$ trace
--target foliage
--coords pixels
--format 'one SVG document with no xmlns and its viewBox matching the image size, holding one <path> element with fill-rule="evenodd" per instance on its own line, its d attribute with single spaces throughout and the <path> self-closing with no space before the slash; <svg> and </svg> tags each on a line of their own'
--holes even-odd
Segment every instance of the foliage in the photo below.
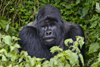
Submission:
<svg viewBox="0 0 100 67">
<path fill-rule="evenodd" d="M 62 48 L 57 47 L 59 46 L 55 46 L 50 49 L 52 53 L 58 52 L 58 54 L 52 58 L 51 57 L 50 61 L 48 61 L 43 58 L 43 59 L 38 58 L 34 57 L 32 59 L 29 55 L 28 57 L 28 53 L 24 51 L 23 51 L 20 53 L 18 53 L 18 48 L 20 48 L 20 47 L 17 43 L 16 41 L 20 39 L 14 36 L 12 36 L 12 37 L 8 35 L 4 36 L 2 35 L 0 39 L 0 59 L 1 57 L 0 63 L 0 67 L 25 67 L 23 66 L 28 67 L 64 67 L 69 66 L 67 67 L 77 66 L 75 67 L 79 66 L 79 63 L 78 56 L 80 57 L 83 64 L 84 66 L 84 61 L 82 55 L 80 53 L 80 49 L 79 51 L 78 45 L 81 44 L 80 46 L 82 46 L 84 43 L 82 38 L 80 37 L 77 38 L 77 41 L 73 42 L 70 43 L 74 43 L 74 46 L 72 46 L 69 48 L 73 47 L 73 48 L 71 51 L 70 49 L 63 51 Z M 72 39 L 67 39 L 69 40 L 65 40 L 65 44 L 67 45 L 71 40 L 72 42 Z M 42 65 L 41 61 L 44 60 L 45 60 L 43 63 Z M 70 61 L 67 61 L 68 60 Z"/>
<path fill-rule="evenodd" d="M 40 7 L 41 7 L 48 4 L 52 5 L 58 8 L 61 12 L 63 20 L 79 24 L 84 30 L 85 34 L 85 40 L 86 50 L 85 66 L 83 67 L 99 67 L 100 65 L 100 1 L 98 0 L 0 0 L 0 38 L 2 34 L 3 36 L 7 35 L 13 36 L 18 36 L 19 31 L 21 30 L 23 26 L 27 25 L 28 23 L 33 22 L 35 18 Z M 13 50 L 15 48 L 11 46 L 16 45 L 14 44 L 13 43 L 6 39 L 14 39 L 13 38 L 8 36 L 5 40 L 7 40 L 7 42 L 1 40 L 0 43 L 4 43 L 4 45 L 3 47 L 2 45 L 2 49 L 7 49 L 7 51 L 11 51 L 11 53 L 14 55 L 18 54 L 16 52 L 16 51 L 18 50 Z M 13 63 L 10 66 L 12 65 L 13 67 L 14 63 L 10 62 L 10 58 L 7 58 L 5 53 L 1 55 L 4 59 L 4 62 L 6 57 L 6 60 L 9 60 L 8 64 L 11 63 Z M 25 61 L 25 64 L 32 62 Z M 47 60 L 45 64 L 45 65 L 49 64 Z M 5 46 L 5 44 L 9 44 L 8 46 L 4 47 Z M 12 49 L 8 49 L 9 46 Z M 13 61 L 17 63 L 17 61 L 14 61 L 14 58 Z M 15 53 L 13 54 L 13 51 L 15 52 Z M 7 63 L 3 63 L 4 65 Z M 56 49 L 59 50 L 59 48 Z M 23 62 L 22 65 L 24 65 Z M 0 50 L 1 52 L 1 47 Z M 55 49 L 54 52 L 56 51 Z M 23 51 L 22 54 L 24 53 Z M 62 51 L 61 49 L 60 51 Z M 53 63 L 53 60 L 52 61 Z"/>
</svg>

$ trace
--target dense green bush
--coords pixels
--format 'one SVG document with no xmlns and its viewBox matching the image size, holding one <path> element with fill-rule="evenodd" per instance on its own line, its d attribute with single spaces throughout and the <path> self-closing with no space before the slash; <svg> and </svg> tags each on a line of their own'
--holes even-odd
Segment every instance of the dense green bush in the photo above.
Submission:
<svg viewBox="0 0 100 67">
<path fill-rule="evenodd" d="M 80 53 L 80 49 L 79 51 L 78 44 L 79 46 L 79 43 L 81 48 L 84 43 L 84 39 L 78 36 L 76 41 L 75 42 L 71 39 L 65 40 L 66 47 L 67 45 L 68 47 L 68 43 L 73 43 L 74 45 L 75 46 L 70 46 L 70 48 L 73 47 L 73 48 L 71 51 L 70 49 L 65 51 L 57 46 L 55 46 L 50 49 L 52 53 L 58 52 L 58 54 L 52 58 L 51 57 L 50 61 L 47 61 L 47 60 L 34 57 L 32 58 L 29 56 L 28 56 L 27 52 L 23 51 L 20 53 L 18 53 L 18 48 L 20 48 L 20 46 L 15 42 L 20 39 L 14 36 L 10 37 L 9 35 L 3 36 L 5 35 L 1 36 L 0 41 L 0 60 L 1 58 L 0 63 L 0 67 L 25 67 L 23 66 L 28 67 L 67 67 L 65 66 L 69 67 L 76 66 L 76 67 L 80 65 L 79 64 L 78 56 L 80 57 L 83 64 L 84 66 L 84 61 L 82 55 Z M 44 60 L 45 60 L 42 65 L 41 61 Z M 67 61 L 68 60 L 70 61 Z"/>
<path fill-rule="evenodd" d="M 19 56 L 15 59 L 19 58 L 20 58 L 20 55 L 16 53 L 17 49 L 16 50 L 12 50 L 15 49 L 12 45 L 11 46 L 12 42 L 7 46 L 6 44 L 7 43 L 2 40 L 1 36 L 2 36 L 6 37 L 4 36 L 8 35 L 12 36 L 12 38 L 8 36 L 8 41 L 9 43 L 9 38 L 12 39 L 14 38 L 15 40 L 14 36 L 18 36 L 19 31 L 23 28 L 22 27 L 34 21 L 35 18 L 40 7 L 41 7 L 48 4 L 52 5 L 58 8 L 61 12 L 63 20 L 79 24 L 84 29 L 85 35 L 85 43 L 86 47 L 85 52 L 86 50 L 85 59 L 85 66 L 83 67 L 91 67 L 89 66 L 95 67 L 99 67 L 100 65 L 100 1 L 98 0 L 32 0 L 34 1 L 30 0 L 0 0 L 0 40 L 0 51 L 3 50 L 5 53 L 3 54 L 0 54 L 0 58 L 1 60 L 1 56 L 5 59 L 0 61 L 7 61 L 7 63 L 3 62 L 2 64 L 5 66 L 8 62 L 8 64 L 11 63 L 13 64 L 7 66 L 12 67 L 14 65 L 18 65 L 16 64 L 14 64 L 18 62 L 19 65 L 18 59 L 16 62 L 14 59 L 10 59 L 9 57 L 5 56 L 5 54 L 6 53 L 9 53 L 7 52 L 3 49 L 7 49 L 7 51 L 11 51 L 10 52 L 11 55 L 17 55 Z M 30 60 L 26 60 L 24 64 L 30 64 L 34 61 L 31 62 Z M 27 53 L 22 52 L 23 55 L 24 53 L 24 56 L 27 56 Z M 14 45 L 18 48 L 20 46 L 16 46 L 16 44 L 12 44 Z M 36 62 L 36 64 L 41 64 L 40 62 Z M 37 61 L 41 61 L 42 60 L 36 59 Z M 48 64 L 48 60 L 46 63 Z M 7 48 L 8 46 L 9 48 L 9 49 Z M 26 58 L 29 59 L 29 58 L 30 57 Z M 13 58 L 15 58 L 14 56 Z M 15 62 L 12 62 L 13 61 Z M 23 66 L 23 63 L 22 64 Z"/>
</svg>

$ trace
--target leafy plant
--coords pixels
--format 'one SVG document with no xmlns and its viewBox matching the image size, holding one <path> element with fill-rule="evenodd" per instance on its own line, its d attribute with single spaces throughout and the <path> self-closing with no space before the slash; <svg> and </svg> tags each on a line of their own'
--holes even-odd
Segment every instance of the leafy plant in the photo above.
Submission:
<svg viewBox="0 0 100 67">
<path fill-rule="evenodd" d="M 30 58 L 32 57 L 28 56 L 28 53 L 24 51 L 23 51 L 20 53 L 18 53 L 18 48 L 20 48 L 20 46 L 15 42 L 20 39 L 14 36 L 10 37 L 12 36 L 6 35 L 7 36 L 2 35 L 0 38 L 0 58 L 1 58 L 0 62 L 0 66 L 3 67 L 7 67 L 5 66 L 10 67 L 25 67 L 23 66 L 28 67 L 67 67 L 65 66 L 70 67 L 75 66 L 79 66 L 79 61 L 78 56 L 79 56 L 81 60 L 83 65 L 84 65 L 84 61 L 82 55 L 81 56 L 80 51 L 78 47 L 78 44 L 82 44 L 80 45 L 81 47 L 84 43 L 82 38 L 80 37 L 77 38 L 77 41 L 74 42 L 74 41 L 71 40 L 73 39 L 69 39 L 65 41 L 66 45 L 70 42 L 71 43 L 73 42 L 74 44 L 74 46 L 72 46 L 69 48 L 73 47 L 73 48 L 71 51 L 70 49 L 63 51 L 62 48 L 57 47 L 59 46 L 55 46 L 50 49 L 52 53 L 58 52 L 58 54 L 52 58 L 51 57 L 50 61 L 48 61 L 43 58 L 43 59 L 38 58 L 34 57 Z M 42 61 L 45 60 L 43 63 L 40 62 Z M 76 52 L 73 52 L 74 51 Z"/>
</svg>

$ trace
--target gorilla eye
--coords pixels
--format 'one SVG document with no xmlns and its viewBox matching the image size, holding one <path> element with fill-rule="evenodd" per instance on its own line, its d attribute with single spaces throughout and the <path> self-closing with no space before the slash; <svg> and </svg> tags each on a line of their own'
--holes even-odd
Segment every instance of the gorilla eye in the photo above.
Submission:
<svg viewBox="0 0 100 67">
<path fill-rule="evenodd" d="M 50 25 L 51 27 L 55 25 L 56 24 L 52 23 Z"/>
<path fill-rule="evenodd" d="M 48 26 L 44 25 L 43 24 L 42 29 L 47 29 L 47 27 Z"/>
</svg>

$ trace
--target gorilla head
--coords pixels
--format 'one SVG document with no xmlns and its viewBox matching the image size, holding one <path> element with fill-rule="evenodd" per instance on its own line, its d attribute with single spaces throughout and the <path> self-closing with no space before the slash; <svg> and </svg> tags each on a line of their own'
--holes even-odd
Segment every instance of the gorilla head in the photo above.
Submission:
<svg viewBox="0 0 100 67">
<path fill-rule="evenodd" d="M 50 5 L 45 5 L 47 6 L 43 6 L 42 9 L 41 7 L 36 18 L 37 22 L 37 29 L 39 36 L 40 40 L 43 44 L 44 45 L 48 46 L 46 47 L 51 47 L 57 45 L 59 45 L 59 43 L 62 39 L 64 34 L 62 33 L 64 33 L 63 29 L 64 31 L 63 26 L 64 28 L 63 24 L 60 11 L 55 7 Z"/>
</svg>

